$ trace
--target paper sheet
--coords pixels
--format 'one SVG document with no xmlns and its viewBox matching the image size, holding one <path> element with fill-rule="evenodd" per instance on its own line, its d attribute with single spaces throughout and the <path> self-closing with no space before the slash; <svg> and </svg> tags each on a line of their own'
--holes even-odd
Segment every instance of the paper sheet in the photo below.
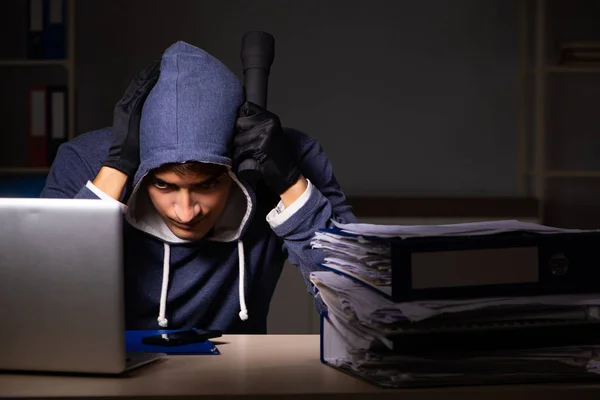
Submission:
<svg viewBox="0 0 600 400">
<path fill-rule="evenodd" d="M 577 233 L 586 232 L 586 230 L 557 228 L 543 225 L 515 220 L 503 220 L 501 221 L 492 221 L 465 223 L 437 225 L 389 225 L 367 224 L 356 223 L 352 224 L 344 224 L 334 221 L 335 226 L 345 232 L 367 236 L 374 236 L 387 238 L 394 237 L 400 237 L 404 238 L 413 237 L 450 236 L 479 235 L 486 235 L 500 233 L 521 231 L 526 232 L 550 234 L 557 233 Z"/>
<path fill-rule="evenodd" d="M 416 322 L 444 314 L 453 314 L 477 310 L 487 310 L 507 308 L 513 309 L 518 306 L 576 306 L 580 307 L 589 306 L 600 306 L 600 294 L 591 295 L 587 294 L 547 296 L 505 297 L 455 300 L 441 300 L 406 302 L 395 303 L 361 284 L 334 272 L 324 271 L 317 271 L 310 274 L 310 281 L 320 290 L 328 290 L 334 292 L 339 300 L 339 307 L 345 307 L 355 313 L 360 321 L 366 323 L 378 323 L 391 324 L 404 321 Z"/>
</svg>

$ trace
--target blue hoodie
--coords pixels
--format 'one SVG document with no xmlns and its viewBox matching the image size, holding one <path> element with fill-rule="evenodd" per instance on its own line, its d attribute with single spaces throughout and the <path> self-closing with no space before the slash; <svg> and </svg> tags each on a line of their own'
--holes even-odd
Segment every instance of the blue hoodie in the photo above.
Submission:
<svg viewBox="0 0 600 400">
<path fill-rule="evenodd" d="M 320 250 L 311 249 L 310 242 L 316 230 L 329 225 L 332 218 L 342 222 L 355 222 L 354 217 L 334 176 L 331 165 L 318 142 L 298 130 L 283 129 L 290 143 L 290 156 L 295 158 L 303 174 L 309 181 L 309 187 L 297 201 L 285 209 L 278 197 L 261 185 L 254 190 L 235 176 L 230 155 L 237 111 L 243 100 L 243 90 L 237 77 L 218 60 L 202 50 L 183 42 L 177 42 L 166 50 L 162 56 L 160 77 L 144 104 L 140 126 L 140 166 L 122 200 L 124 212 L 125 309 L 127 329 L 180 329 L 193 327 L 219 329 L 227 333 L 265 333 L 270 302 L 286 258 L 300 269 L 308 289 L 312 293 L 309 274 L 323 258 Z M 225 209 L 213 228 L 203 239 L 191 242 L 177 238 L 166 226 L 150 202 L 143 177 L 164 163 L 196 161 L 225 165 L 234 183 Z M 99 171 L 112 143 L 112 127 L 82 134 L 60 147 L 40 197 L 102 199 L 115 202 L 91 183 Z"/>
</svg>

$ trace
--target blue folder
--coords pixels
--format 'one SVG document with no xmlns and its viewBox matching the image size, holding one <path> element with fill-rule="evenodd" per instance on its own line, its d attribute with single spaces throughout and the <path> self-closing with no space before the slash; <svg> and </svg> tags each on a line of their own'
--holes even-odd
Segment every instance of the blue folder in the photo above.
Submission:
<svg viewBox="0 0 600 400">
<path fill-rule="evenodd" d="M 177 346 L 164 346 L 146 345 L 141 342 L 142 338 L 150 336 L 174 332 L 179 330 L 128 330 L 126 333 L 126 352 L 133 352 L 160 353 L 165 353 L 169 355 L 220 355 L 218 348 L 209 340 L 192 344 Z"/>
<path fill-rule="evenodd" d="M 19 198 L 35 198 L 39 197 L 46 183 L 46 174 L 37 174 L 25 176 L 14 174 L 10 174 L 6 175 L 4 173 L 0 178 L 0 197 Z"/>
</svg>

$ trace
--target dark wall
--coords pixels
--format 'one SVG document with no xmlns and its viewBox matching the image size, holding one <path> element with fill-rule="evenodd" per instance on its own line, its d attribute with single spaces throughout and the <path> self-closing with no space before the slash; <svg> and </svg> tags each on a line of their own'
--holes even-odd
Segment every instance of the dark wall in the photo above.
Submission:
<svg viewBox="0 0 600 400">
<path fill-rule="evenodd" d="M 83 132 L 110 124 L 113 106 L 133 75 L 176 40 L 183 40 L 205 49 L 220 59 L 241 77 L 240 44 L 244 32 L 255 29 L 269 31 L 276 38 L 276 54 L 270 80 L 269 108 L 279 114 L 285 124 L 307 131 L 321 142 L 333 162 L 339 180 L 348 194 L 431 195 L 479 195 L 508 196 L 517 194 L 516 99 L 518 93 L 517 2 L 508 0 L 324 1 L 283 2 L 274 0 L 230 1 L 87 0 L 77 4 L 77 38 L 78 131 Z"/>
</svg>

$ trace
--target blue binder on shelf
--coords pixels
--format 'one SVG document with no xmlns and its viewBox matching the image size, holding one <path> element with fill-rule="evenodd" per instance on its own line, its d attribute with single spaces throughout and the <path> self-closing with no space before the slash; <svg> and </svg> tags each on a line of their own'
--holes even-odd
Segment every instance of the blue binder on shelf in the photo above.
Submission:
<svg viewBox="0 0 600 400">
<path fill-rule="evenodd" d="M 126 333 L 126 351 L 129 352 L 158 353 L 165 353 L 168 355 L 221 355 L 215 344 L 211 340 L 179 346 L 161 346 L 147 345 L 142 343 L 142 338 L 149 336 L 164 334 L 169 333 L 176 332 L 179 330 L 128 330 Z"/>
<path fill-rule="evenodd" d="M 43 31 L 43 47 L 45 59 L 63 59 L 67 57 L 66 44 L 67 27 L 66 16 L 67 0 L 44 0 L 43 9 L 44 28 Z"/>
</svg>

